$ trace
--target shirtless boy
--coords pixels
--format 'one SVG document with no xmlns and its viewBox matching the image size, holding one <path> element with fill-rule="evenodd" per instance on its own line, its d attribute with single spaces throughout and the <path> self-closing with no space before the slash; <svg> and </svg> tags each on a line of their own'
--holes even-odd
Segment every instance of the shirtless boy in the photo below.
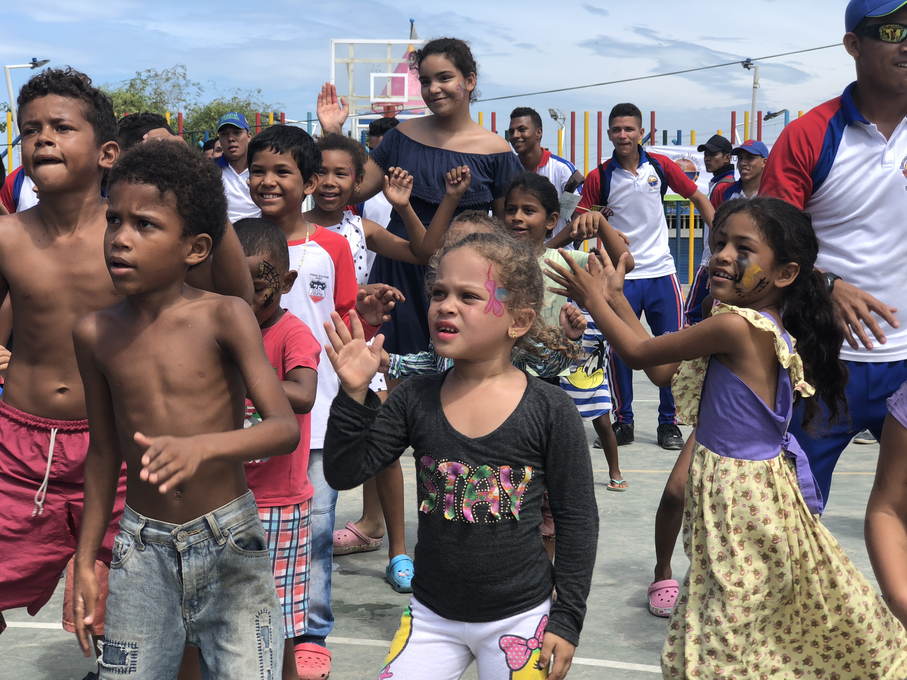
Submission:
<svg viewBox="0 0 907 680">
<path fill-rule="evenodd" d="M 260 330 L 250 307 L 241 300 L 197 290 L 183 283 L 187 270 L 204 261 L 225 232 L 227 206 L 217 168 L 183 145 L 146 143 L 123 154 L 111 172 L 104 254 L 114 289 L 126 299 L 80 320 L 72 334 L 85 391 L 91 438 L 85 465 L 85 513 L 76 559 L 74 593 L 77 633 L 85 654 L 89 652 L 86 627 L 92 625 L 97 591 L 94 562 L 108 525 L 123 460 L 127 466 L 127 502 L 114 548 L 100 678 L 176 678 L 185 645 L 198 646 L 204 675 L 228 680 L 279 676 L 283 660 L 283 626 L 265 536 L 253 496 L 248 490 L 242 462 L 292 453 L 299 440 L 299 426 L 263 348 Z M 246 392 L 263 420 L 257 427 L 243 429 Z"/>
<path fill-rule="evenodd" d="M 0 611 L 25 606 L 33 616 L 50 598 L 68 561 L 75 552 L 83 505 L 83 466 L 89 442 L 83 389 L 72 344 L 71 331 L 80 317 L 119 301 L 105 267 L 102 248 L 107 203 L 100 195 L 101 178 L 117 157 L 116 122 L 109 99 L 84 74 L 69 70 L 43 70 L 22 88 L 18 100 L 24 170 L 41 192 L 41 202 L 29 210 L 0 218 L 0 298 L 10 295 L 15 322 L 16 347 L 7 370 L 0 411 L 0 552 Z M 108 563 L 121 502 L 119 503 L 98 557 Z"/>
</svg>

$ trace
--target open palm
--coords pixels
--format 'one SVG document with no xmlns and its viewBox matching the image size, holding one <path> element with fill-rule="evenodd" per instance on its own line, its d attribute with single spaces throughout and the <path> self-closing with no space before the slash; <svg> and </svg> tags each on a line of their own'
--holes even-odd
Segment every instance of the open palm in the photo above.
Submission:
<svg viewBox="0 0 907 680">
<path fill-rule="evenodd" d="M 377 335 L 371 345 L 366 344 L 361 323 L 355 311 L 350 310 L 350 331 L 336 312 L 331 313 L 331 323 L 325 321 L 324 325 L 330 344 L 325 346 L 326 352 L 345 392 L 358 401 L 364 402 L 369 384 L 380 367 L 384 335 Z"/>
</svg>

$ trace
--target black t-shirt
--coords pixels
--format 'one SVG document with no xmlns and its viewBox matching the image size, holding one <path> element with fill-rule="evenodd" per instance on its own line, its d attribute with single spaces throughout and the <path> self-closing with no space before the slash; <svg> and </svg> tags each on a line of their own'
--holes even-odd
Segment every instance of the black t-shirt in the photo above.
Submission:
<svg viewBox="0 0 907 680">
<path fill-rule="evenodd" d="M 527 376 L 527 388 L 518 406 L 498 429 L 483 437 L 472 439 L 454 430 L 444 414 L 439 398 L 444 375 L 412 377 L 392 392 L 384 406 L 371 391 L 363 406 L 341 391 L 332 404 L 324 446 L 324 477 L 336 489 L 354 488 L 387 467 L 411 445 L 417 467 L 419 520 L 413 591 L 417 599 L 445 619 L 468 622 L 492 622 L 527 611 L 551 596 L 556 583 L 558 599 L 552 604 L 547 630 L 577 645 L 585 614 L 597 547 L 598 517 L 589 450 L 582 422 L 571 399 L 561 389 Z M 542 497 L 547 488 L 557 536 L 557 574 L 545 551 L 540 534 Z"/>
</svg>

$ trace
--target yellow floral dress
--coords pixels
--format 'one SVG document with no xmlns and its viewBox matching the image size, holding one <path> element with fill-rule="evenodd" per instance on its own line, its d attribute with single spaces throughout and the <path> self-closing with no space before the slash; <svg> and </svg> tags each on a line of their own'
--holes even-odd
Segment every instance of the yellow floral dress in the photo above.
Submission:
<svg viewBox="0 0 907 680">
<path fill-rule="evenodd" d="M 907 678 L 907 633 L 806 503 L 798 485 L 798 462 L 790 456 L 797 445 L 786 436 L 794 389 L 809 396 L 813 389 L 803 381 L 803 370 L 793 342 L 769 318 L 750 310 L 720 304 L 712 313 L 737 313 L 761 330 L 773 333 L 780 370 L 776 408 L 771 409 L 714 357 L 688 362 L 678 371 L 673 387 L 680 416 L 698 429 L 685 496 L 683 543 L 691 565 L 672 613 L 661 657 L 664 678 L 690 678 L 867 680 Z M 720 454 L 706 447 L 702 442 L 726 444 Z M 773 442 L 768 451 L 758 452 L 758 442 Z M 744 420 L 735 418 L 740 413 L 750 416 Z"/>
</svg>

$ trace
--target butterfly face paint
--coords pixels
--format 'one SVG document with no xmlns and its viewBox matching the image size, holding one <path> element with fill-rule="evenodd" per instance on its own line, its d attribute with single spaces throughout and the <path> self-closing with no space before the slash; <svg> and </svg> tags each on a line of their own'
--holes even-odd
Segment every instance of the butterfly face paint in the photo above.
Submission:
<svg viewBox="0 0 907 680">
<path fill-rule="evenodd" d="M 485 287 L 489 294 L 489 300 L 484 310 L 487 315 L 490 311 L 497 317 L 502 317 L 505 311 L 504 305 L 509 298 L 508 292 L 504 287 L 499 287 L 496 281 L 492 277 L 492 267 L 490 266 L 487 272 L 487 279 L 485 283 Z"/>
</svg>

